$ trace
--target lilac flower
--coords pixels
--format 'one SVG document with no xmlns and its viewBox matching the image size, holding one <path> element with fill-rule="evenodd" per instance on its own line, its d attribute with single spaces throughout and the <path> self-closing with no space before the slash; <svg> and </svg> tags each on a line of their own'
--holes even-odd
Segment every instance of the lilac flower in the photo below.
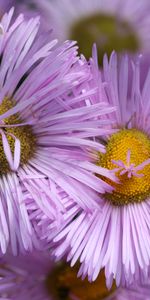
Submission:
<svg viewBox="0 0 150 300">
<path fill-rule="evenodd" d="M 23 256 L 15 257 L 8 254 L 1 259 L 0 270 L 0 299 L 11 300 L 52 300 L 56 299 L 61 300 L 92 300 L 96 299 L 115 300 L 125 300 L 129 299 L 134 300 L 150 300 L 149 289 L 149 281 L 142 286 L 133 286 L 127 289 L 120 288 L 118 289 L 114 286 L 111 290 L 107 290 L 103 274 L 99 276 L 96 282 L 90 283 L 86 280 L 82 281 L 76 277 L 76 269 L 70 268 L 62 262 L 56 265 L 50 260 L 46 252 L 42 253 L 38 252 L 32 252 L 34 253 Z"/>
<path fill-rule="evenodd" d="M 107 287 L 111 286 L 113 279 L 115 279 L 117 286 L 121 285 L 128 285 L 137 280 L 141 281 L 148 276 L 148 270 L 150 263 L 150 254 L 149 250 L 150 242 L 150 175 L 150 134 L 149 117 L 150 73 L 148 73 L 143 86 L 140 85 L 140 69 L 139 62 L 140 58 L 133 62 L 126 55 L 121 58 L 117 58 L 116 54 L 112 53 L 109 63 L 106 55 L 104 58 L 104 69 L 102 75 L 98 69 L 96 54 L 94 49 L 94 59 L 90 61 L 94 76 L 93 83 L 96 81 L 99 86 L 99 97 L 90 100 L 93 104 L 105 101 L 118 109 L 107 117 L 109 121 L 116 120 L 109 128 L 114 130 L 113 134 L 105 134 L 101 137 L 93 134 L 93 136 L 98 143 L 105 146 L 105 153 L 97 152 L 97 158 L 95 152 L 95 165 L 99 168 L 103 167 L 116 176 L 115 181 L 107 179 L 105 176 L 98 175 L 98 171 L 94 171 L 96 177 L 100 178 L 100 186 L 103 181 L 108 183 L 113 189 L 111 193 L 106 191 L 104 194 L 98 192 L 99 200 L 99 209 L 93 207 L 93 212 L 88 213 L 84 210 L 77 210 L 67 207 L 67 211 L 64 217 L 65 221 L 63 229 L 57 231 L 57 235 L 54 239 L 54 245 L 57 246 L 54 250 L 54 254 L 58 260 L 65 254 L 67 257 L 67 261 L 71 261 L 71 267 L 80 259 L 81 265 L 78 275 L 84 278 L 87 274 L 90 281 L 94 281 L 97 277 L 101 269 L 105 268 Z M 46 234 L 48 240 L 48 231 Z M 100 81 L 102 76 L 103 82 Z"/>
<path fill-rule="evenodd" d="M 90 96 L 96 93 L 96 86 L 90 89 L 90 84 L 92 77 L 89 65 L 84 59 L 77 56 L 77 47 L 74 42 L 68 41 L 56 48 L 56 39 L 47 43 L 48 35 L 43 34 L 36 38 L 39 27 L 39 18 L 25 20 L 21 14 L 11 26 L 10 22 L 13 14 L 13 8 L 2 19 L 1 24 L 0 47 L 0 132 L 1 136 L 0 143 L 0 231 L 0 250 L 3 255 L 6 251 L 8 246 L 11 246 L 12 251 L 15 255 L 20 251 L 30 251 L 34 248 L 42 247 L 37 238 L 36 232 L 38 223 L 47 219 L 57 226 L 61 223 L 61 214 L 65 212 L 66 199 L 71 198 L 72 202 L 88 211 L 92 210 L 96 203 L 97 196 L 93 190 L 98 189 L 100 193 L 113 189 L 106 183 L 99 187 L 99 180 L 91 171 L 92 162 L 86 166 L 87 156 L 85 149 L 90 147 L 103 151 L 104 147 L 89 139 L 93 134 L 93 130 L 89 132 L 90 123 L 94 125 L 94 132 L 104 134 L 103 125 L 111 122 L 105 119 L 105 114 L 115 110 L 103 102 L 90 106 L 86 105 Z M 100 174 L 113 179 L 114 175 L 101 167 Z M 101 120 L 95 118 L 101 114 Z M 113 131 L 108 129 L 109 133 Z M 85 90 L 85 86 L 89 87 Z"/>
<path fill-rule="evenodd" d="M 77 40 L 80 50 L 87 58 L 91 57 L 91 48 L 94 42 L 96 43 L 98 48 L 100 62 L 102 62 L 103 53 L 111 54 L 111 51 L 115 50 L 119 52 L 125 50 L 127 50 L 134 53 L 140 51 L 149 51 L 150 47 L 149 29 L 150 19 L 149 13 L 150 5 L 148 0 L 138 2 L 135 0 L 126 0 L 128 1 L 120 0 L 119 1 L 113 0 L 100 1 L 94 0 L 81 0 L 77 1 L 71 0 L 63 0 L 61 1 L 57 0 L 53 1 L 45 0 L 41 1 L 33 0 L 40 13 L 47 19 L 47 22 L 54 31 L 54 36 L 58 37 L 61 41 L 68 39 Z"/>
</svg>

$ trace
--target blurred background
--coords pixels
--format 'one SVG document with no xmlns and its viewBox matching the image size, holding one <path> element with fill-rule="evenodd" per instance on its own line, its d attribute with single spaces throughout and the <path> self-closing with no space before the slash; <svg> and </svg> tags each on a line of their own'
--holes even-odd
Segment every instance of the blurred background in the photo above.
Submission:
<svg viewBox="0 0 150 300">
<path fill-rule="evenodd" d="M 57 38 L 59 42 L 69 39 L 77 41 L 79 46 L 80 53 L 84 54 L 87 59 L 91 56 L 93 43 L 96 43 L 98 51 L 99 60 L 99 64 L 102 65 L 103 56 L 106 52 L 109 56 L 113 50 L 120 52 L 126 51 L 132 55 L 139 53 L 149 53 L 150 47 L 150 36 L 149 32 L 150 20 L 150 1 L 144 0 L 140 1 L 130 0 L 123 1 L 123 0 L 76 0 L 29 0 L 23 1 L 15 0 L 0 0 L 0 8 L 1 14 L 8 10 L 11 6 L 15 6 L 15 14 L 22 12 L 28 17 L 40 15 L 41 19 L 42 29 L 46 31 L 52 30 L 51 37 L 53 38 Z"/>
</svg>

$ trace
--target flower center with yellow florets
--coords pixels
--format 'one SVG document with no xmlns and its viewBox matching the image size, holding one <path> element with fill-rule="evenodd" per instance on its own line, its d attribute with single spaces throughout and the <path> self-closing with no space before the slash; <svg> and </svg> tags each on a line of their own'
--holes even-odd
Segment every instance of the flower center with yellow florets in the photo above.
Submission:
<svg viewBox="0 0 150 300">
<path fill-rule="evenodd" d="M 122 129 L 116 133 L 111 136 L 106 146 L 106 154 L 99 154 L 99 158 L 98 165 L 99 165 L 108 169 L 115 173 L 116 177 L 118 178 L 118 182 L 113 182 L 110 180 L 103 178 L 106 182 L 110 184 L 114 189 L 112 193 L 106 193 L 105 198 L 109 200 L 112 204 L 121 206 L 122 205 L 126 205 L 130 203 L 139 203 L 147 199 L 150 195 L 150 139 L 147 134 L 141 131 L 134 129 Z"/>
<path fill-rule="evenodd" d="M 36 139 L 33 133 L 31 125 L 23 125 L 23 122 L 17 113 L 1 120 L 0 123 L 0 175 L 6 174 L 10 171 L 16 171 L 19 166 L 27 163 L 30 158 L 34 155 L 36 144 Z M 6 112 L 11 109 L 15 106 L 15 102 L 9 98 L 5 98 L 0 105 L 0 116 Z"/>
</svg>

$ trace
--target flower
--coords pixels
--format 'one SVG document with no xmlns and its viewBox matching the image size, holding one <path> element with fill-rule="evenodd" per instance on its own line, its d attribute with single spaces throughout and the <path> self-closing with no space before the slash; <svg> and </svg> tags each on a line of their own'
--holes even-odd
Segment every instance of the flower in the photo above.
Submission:
<svg viewBox="0 0 150 300">
<path fill-rule="evenodd" d="M 149 291 L 149 282 L 142 286 L 133 286 L 128 289 L 116 289 L 115 284 L 111 290 L 108 290 L 105 285 L 105 280 L 103 272 L 94 283 L 90 283 L 86 280 L 83 281 L 76 277 L 76 268 L 70 268 L 63 262 L 55 265 L 53 261 L 49 260 L 47 253 L 33 252 L 34 253 L 23 256 L 15 257 L 8 254 L 1 259 L 0 270 L 0 298 L 10 300 L 8 299 L 22 300 L 26 299 L 31 300 L 51 300 L 55 299 L 60 300 L 89 300 L 101 299 L 110 300 L 124 300 L 128 299 L 135 300 L 150 300 Z"/>
<path fill-rule="evenodd" d="M 56 48 L 56 40 L 47 42 L 48 36 L 44 33 L 36 38 L 39 27 L 39 18 L 25 20 L 21 14 L 13 24 L 9 26 L 13 13 L 13 8 L 2 19 L 1 25 L 2 33 L 0 37 L 0 118 L 0 244 L 1 255 L 5 253 L 9 245 L 14 255 L 20 252 L 30 251 L 34 248 L 44 247 L 37 236 L 37 226 L 47 218 L 57 226 L 62 222 L 61 214 L 64 213 L 66 203 L 65 198 L 89 211 L 95 206 L 97 197 L 92 189 L 97 189 L 101 192 L 112 189 L 108 184 L 104 182 L 103 187 L 99 187 L 99 179 L 94 176 L 90 169 L 92 165 L 86 166 L 87 156 L 85 149 L 91 147 L 103 150 L 104 147 L 89 139 L 94 134 L 87 131 L 94 118 L 100 114 L 102 119 L 94 121 L 94 131 L 103 133 L 103 123 L 108 124 L 109 120 L 103 120 L 103 115 L 111 113 L 115 110 L 103 102 L 89 107 L 87 105 L 89 97 L 95 94 L 96 88 L 84 90 L 85 86 L 89 86 L 92 76 L 89 65 L 84 58 L 79 58 L 77 54 L 77 47 L 74 42 L 67 41 Z M 101 168 L 100 174 L 113 179 L 114 175 Z"/>
<path fill-rule="evenodd" d="M 91 0 L 87 1 L 85 0 L 73 1 L 75 0 L 50 1 L 46 0 L 42 1 L 33 1 L 41 14 L 43 14 L 54 31 L 54 36 L 59 37 L 59 40 L 72 39 L 77 40 L 80 48 L 80 52 L 84 54 L 87 58 L 91 57 L 91 48 L 94 42 L 97 44 L 99 56 L 99 61 L 101 64 L 104 53 L 110 55 L 113 50 L 119 51 L 127 50 L 132 53 L 143 51 L 149 51 L 150 47 L 149 28 L 150 21 L 149 10 L 149 1 L 145 0 L 139 3 L 135 0 L 130 0 L 126 1 L 122 0 L 117 1 L 115 0 L 111 1 L 109 0 L 103 1 Z"/>
<path fill-rule="evenodd" d="M 97 158 L 95 155 L 95 164 L 99 167 L 103 167 L 112 172 L 116 177 L 115 181 L 107 179 L 95 172 L 95 176 L 101 178 L 100 186 L 102 181 L 106 182 L 114 189 L 111 193 L 106 191 L 103 195 L 99 193 L 99 205 L 100 209 L 93 208 L 93 212 L 88 213 L 83 210 L 79 210 L 74 216 L 70 208 L 64 217 L 66 221 L 68 214 L 70 219 L 61 230 L 57 232 L 54 242 L 55 247 L 54 254 L 57 259 L 67 254 L 67 261 L 71 261 L 71 267 L 80 259 L 81 266 L 78 275 L 84 278 L 87 274 L 90 281 L 94 281 L 97 277 L 101 269 L 105 268 L 107 287 L 111 286 L 113 279 L 115 279 L 117 286 L 122 285 L 128 285 L 137 280 L 141 281 L 148 276 L 148 270 L 150 263 L 150 254 L 149 250 L 150 242 L 150 224 L 149 220 L 150 214 L 150 142 L 149 112 L 150 108 L 149 102 L 150 88 L 149 71 L 142 87 L 140 84 L 140 58 L 136 59 L 134 63 L 126 54 L 120 58 L 113 52 L 108 62 L 107 56 L 104 57 L 104 69 L 102 75 L 98 69 L 96 61 L 96 54 L 94 49 L 94 57 L 91 61 L 91 67 L 95 76 L 93 82 L 97 81 L 101 97 L 96 97 L 93 103 L 105 101 L 118 109 L 107 117 L 111 122 L 114 118 L 116 122 L 109 126 L 115 131 L 111 134 L 105 134 L 101 137 L 95 136 L 95 140 L 100 144 L 105 145 L 105 153 L 97 152 Z M 101 83 L 100 77 L 104 78 Z M 133 72 L 131 75 L 131 68 Z"/>
</svg>

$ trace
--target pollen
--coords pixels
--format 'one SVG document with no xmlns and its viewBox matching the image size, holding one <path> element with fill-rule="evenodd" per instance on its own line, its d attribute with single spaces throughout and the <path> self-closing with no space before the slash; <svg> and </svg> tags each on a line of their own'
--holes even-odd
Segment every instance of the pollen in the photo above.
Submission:
<svg viewBox="0 0 150 300">
<path fill-rule="evenodd" d="M 20 118 L 18 113 L 16 113 L 2 120 L 0 124 L 0 126 L 7 138 L 7 139 L 13 156 L 14 152 L 15 141 L 14 137 L 20 140 L 21 150 L 20 165 L 26 164 L 28 161 L 34 154 L 36 146 L 36 138 L 33 132 L 32 127 L 31 125 L 20 125 L 25 121 Z M 4 152 L 4 149 L 2 141 L 2 137 L 0 134 L 0 175 L 6 174 L 10 171 L 11 171 Z M 4 99 L 0 105 L 0 115 L 2 115 L 3 114 L 16 105 L 14 101 L 8 98 L 4 98 Z"/>
<path fill-rule="evenodd" d="M 99 154 L 98 165 L 108 169 L 115 173 L 116 177 L 118 178 L 118 182 L 113 182 L 110 180 L 103 177 L 103 180 L 110 184 L 114 189 L 112 193 L 106 193 L 104 197 L 109 200 L 112 204 L 120 206 L 125 205 L 132 203 L 140 203 L 145 200 L 150 196 L 150 140 L 149 136 L 145 133 L 139 130 L 135 129 L 122 129 L 116 133 L 111 136 L 106 146 L 106 154 Z"/>
</svg>

